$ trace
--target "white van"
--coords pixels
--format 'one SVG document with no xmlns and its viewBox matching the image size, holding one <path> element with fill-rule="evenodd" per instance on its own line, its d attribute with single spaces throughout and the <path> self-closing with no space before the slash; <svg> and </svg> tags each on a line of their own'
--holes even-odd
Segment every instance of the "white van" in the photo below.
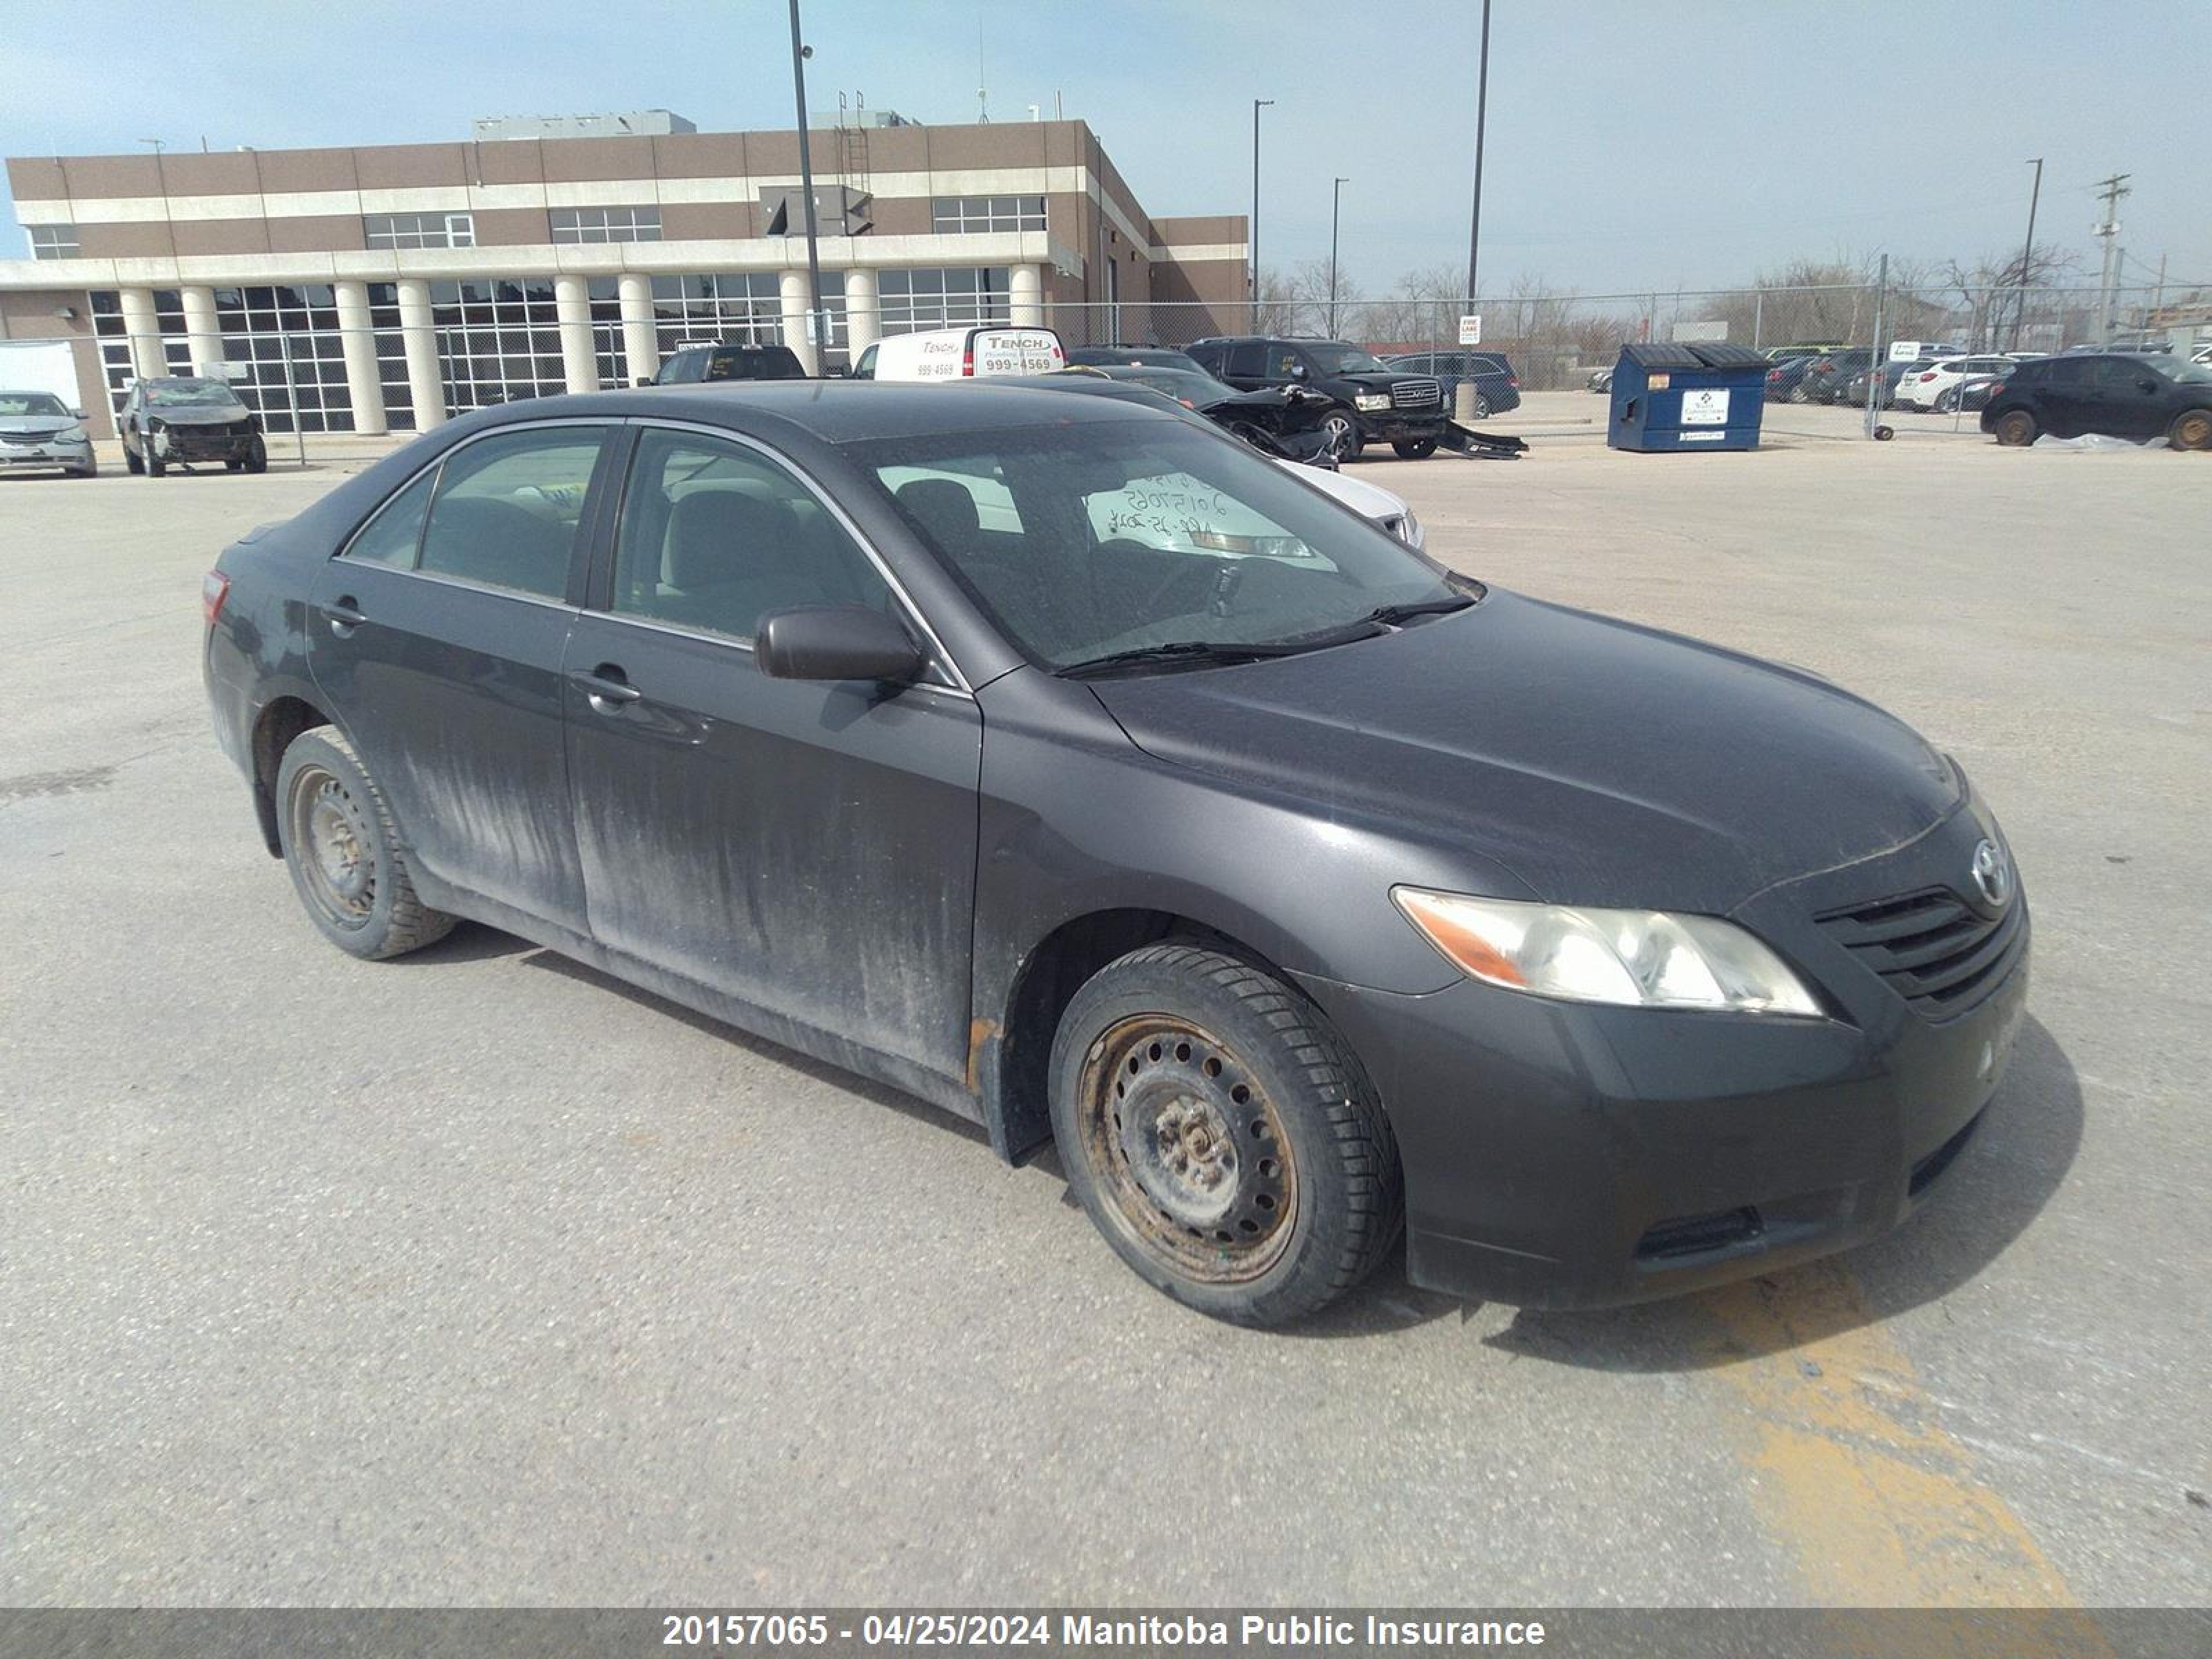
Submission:
<svg viewBox="0 0 2212 1659">
<path fill-rule="evenodd" d="M 850 368 L 849 379 L 916 381 L 1034 374 L 1055 371 L 1066 367 L 1066 351 L 1056 332 L 1049 328 L 993 325 L 890 335 L 866 348 Z"/>
</svg>

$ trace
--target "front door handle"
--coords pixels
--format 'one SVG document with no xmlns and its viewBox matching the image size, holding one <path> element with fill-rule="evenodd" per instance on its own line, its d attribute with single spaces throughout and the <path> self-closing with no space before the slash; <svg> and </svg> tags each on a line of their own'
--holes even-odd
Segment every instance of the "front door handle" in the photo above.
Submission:
<svg viewBox="0 0 2212 1659">
<path fill-rule="evenodd" d="M 368 619 L 351 595 L 344 595 L 322 607 L 333 634 L 339 638 L 349 638 L 357 627 Z"/>
<path fill-rule="evenodd" d="M 620 666 L 603 663 L 590 672 L 572 672 L 568 678 L 584 690 L 593 711 L 605 714 L 616 714 L 623 706 L 639 701 L 642 693 L 628 681 Z"/>
</svg>

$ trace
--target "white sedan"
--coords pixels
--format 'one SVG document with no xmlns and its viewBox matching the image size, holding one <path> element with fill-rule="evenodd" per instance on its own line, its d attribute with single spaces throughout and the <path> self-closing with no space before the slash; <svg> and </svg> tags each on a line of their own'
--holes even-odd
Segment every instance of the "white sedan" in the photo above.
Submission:
<svg viewBox="0 0 2212 1659">
<path fill-rule="evenodd" d="M 1969 377 L 2007 373 L 2014 365 L 2011 360 L 2001 356 L 1949 356 L 1936 360 L 1924 368 L 1901 375 L 1893 398 L 1896 407 L 1925 411 L 1949 406 L 1947 398 Z"/>
</svg>

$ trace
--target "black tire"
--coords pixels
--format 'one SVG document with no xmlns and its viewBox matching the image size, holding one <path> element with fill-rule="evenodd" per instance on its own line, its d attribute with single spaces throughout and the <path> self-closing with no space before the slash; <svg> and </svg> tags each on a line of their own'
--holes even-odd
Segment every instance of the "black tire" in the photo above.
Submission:
<svg viewBox="0 0 2212 1659">
<path fill-rule="evenodd" d="M 2033 443 L 2038 434 L 2037 423 L 2033 415 L 2026 410 L 2015 409 L 2005 413 L 1993 423 L 1992 429 L 1996 442 L 2002 447 L 2026 447 Z"/>
<path fill-rule="evenodd" d="M 126 447 L 124 453 L 125 461 L 127 471 L 134 476 L 143 471 L 143 463 L 138 453 Z"/>
<path fill-rule="evenodd" d="M 1933 405 L 1933 412 L 1939 414 L 1957 412 L 1959 406 L 1959 393 L 1954 390 L 1947 390 L 1938 395 Z"/>
<path fill-rule="evenodd" d="M 75 469 L 70 471 L 69 476 L 79 478 L 88 479 L 96 477 L 98 470 L 96 459 L 80 469 Z"/>
<path fill-rule="evenodd" d="M 149 452 L 144 458 L 144 471 L 149 477 L 159 478 L 165 476 L 167 464 L 163 458 Z"/>
<path fill-rule="evenodd" d="M 245 471 L 253 473 L 264 473 L 269 464 L 264 441 L 258 433 L 253 437 L 244 463 Z"/>
<path fill-rule="evenodd" d="M 1349 408 L 1340 405 L 1328 410 L 1322 417 L 1321 427 L 1329 436 L 1340 462 L 1348 462 L 1358 458 L 1364 445 L 1356 416 Z"/>
<path fill-rule="evenodd" d="M 1479 421 L 1487 419 L 1493 411 L 1486 394 L 1477 389 L 1473 401 L 1471 418 Z"/>
<path fill-rule="evenodd" d="M 2212 409 L 2193 409 L 2182 411 L 2169 426 L 2167 435 L 2169 444 L 2176 450 L 2199 451 L 2212 449 Z"/>
<path fill-rule="evenodd" d="M 451 931 L 456 919 L 424 905 L 416 893 L 386 804 L 345 737 L 333 726 L 304 732 L 287 747 L 278 770 L 276 793 L 280 843 L 288 868 L 308 916 L 328 939 L 354 956 L 374 961 L 396 957 L 434 942 Z"/>
<path fill-rule="evenodd" d="M 1079 989 L 1060 1022 L 1050 1060 L 1050 1107 L 1057 1145 L 1073 1189 L 1107 1242 L 1142 1279 L 1193 1309 L 1233 1323 L 1270 1327 L 1310 1316 L 1363 1280 L 1395 1243 L 1403 1218 L 1396 1144 L 1364 1069 L 1316 1007 L 1292 989 L 1242 960 L 1194 943 L 1169 942 L 1137 950 L 1109 964 Z"/>
<path fill-rule="evenodd" d="M 1424 459 L 1434 453 L 1438 447 L 1438 440 L 1435 437 L 1426 437 L 1411 441 L 1395 441 L 1392 446 L 1395 452 L 1401 459 L 1411 460 Z"/>
</svg>

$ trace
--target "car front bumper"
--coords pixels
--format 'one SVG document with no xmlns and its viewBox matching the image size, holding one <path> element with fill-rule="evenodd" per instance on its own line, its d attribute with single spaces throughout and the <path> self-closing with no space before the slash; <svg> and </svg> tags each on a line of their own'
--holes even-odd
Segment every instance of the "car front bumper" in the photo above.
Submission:
<svg viewBox="0 0 2212 1659">
<path fill-rule="evenodd" d="M 1446 429 L 1448 413 L 1440 406 L 1419 412 L 1393 410 L 1354 412 L 1364 441 L 1413 442 L 1441 440 Z"/>
<path fill-rule="evenodd" d="M 1929 1019 L 1808 921 L 1850 888 L 1823 877 L 1770 893 L 1737 915 L 1817 980 L 1835 1007 L 1828 1019 L 1779 1018 L 1572 1004 L 1529 997 L 1469 981 L 1418 996 L 1301 980 L 1367 1065 L 1400 1143 L 1407 1200 L 1409 1278 L 1425 1288 L 1534 1308 L 1604 1307 L 1686 1292 L 1844 1249 L 1893 1229 L 1919 1206 L 1981 1126 L 2023 1021 L 2030 967 L 2024 896 L 2008 969 L 1956 1016 Z M 1875 893 L 1925 890 L 1918 878 Z"/>
<path fill-rule="evenodd" d="M 88 438 L 69 441 L 49 440 L 30 444 L 0 440 L 0 470 L 59 469 L 75 471 L 89 471 L 94 467 L 94 452 Z"/>
<path fill-rule="evenodd" d="M 251 428 L 241 430 L 229 427 L 172 426 L 149 434 L 150 451 L 166 463 L 222 460 L 225 462 L 246 459 L 252 449 L 255 435 Z"/>
</svg>

